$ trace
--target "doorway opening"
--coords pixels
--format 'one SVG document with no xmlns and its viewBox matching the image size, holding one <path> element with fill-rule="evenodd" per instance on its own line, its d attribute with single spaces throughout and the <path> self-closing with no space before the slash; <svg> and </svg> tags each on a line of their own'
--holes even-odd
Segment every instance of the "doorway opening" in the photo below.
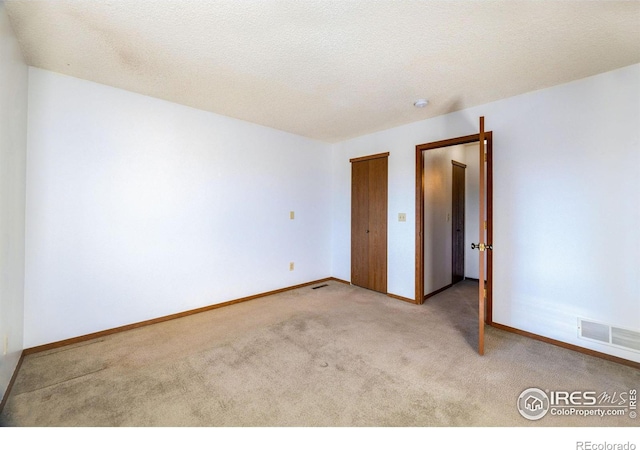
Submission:
<svg viewBox="0 0 640 450">
<path fill-rule="evenodd" d="M 427 186 L 442 182 L 438 177 L 438 171 L 430 172 L 432 168 L 446 164 L 449 172 L 451 166 L 457 166 L 451 161 L 471 162 L 475 159 L 459 156 L 467 144 L 474 144 L 476 166 L 480 163 L 478 151 L 481 134 L 484 136 L 485 160 L 486 189 L 483 187 L 486 210 L 485 220 L 486 242 L 491 243 L 493 239 L 493 181 L 492 158 L 492 131 L 423 144 L 416 146 L 416 247 L 415 300 L 417 304 L 423 304 L 426 299 L 453 285 L 454 262 L 453 257 L 455 234 L 457 229 L 446 211 L 453 207 L 453 200 L 449 201 L 440 198 L 440 205 L 446 205 L 445 209 L 430 211 L 425 216 L 425 203 L 427 192 Z M 479 311 L 484 318 L 483 322 L 490 325 L 492 321 L 492 251 L 485 251 L 486 271 L 484 283 L 480 282 L 479 289 L 486 289 L 484 311 Z M 463 244 L 467 261 L 477 257 L 477 253 L 471 251 L 471 241 L 478 238 L 478 226 L 466 226 Z M 444 245 L 430 233 L 427 240 L 427 231 L 433 231 L 435 213 L 437 222 L 446 219 L 445 226 L 449 229 Z M 425 265 L 432 265 L 434 258 L 438 258 L 438 267 L 447 267 L 442 269 L 429 280 L 425 275 Z M 465 217 L 477 223 L 480 214 L 478 210 L 471 211 L 467 203 Z M 437 257 L 429 250 L 438 245 L 452 254 L 449 259 L 443 251 Z M 453 198 L 453 188 L 448 184 L 431 192 L 450 192 Z M 473 183 L 469 163 L 466 168 L 467 186 Z M 474 279 L 465 268 L 466 273 L 465 278 Z M 452 179 L 454 173 L 448 172 Z M 469 233 L 475 233 L 475 238 Z M 442 281 L 449 280 L 447 284 Z"/>
</svg>

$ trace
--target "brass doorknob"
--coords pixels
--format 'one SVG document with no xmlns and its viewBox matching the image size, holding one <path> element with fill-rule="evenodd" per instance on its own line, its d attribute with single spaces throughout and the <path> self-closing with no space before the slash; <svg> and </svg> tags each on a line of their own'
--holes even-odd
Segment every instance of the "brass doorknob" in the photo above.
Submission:
<svg viewBox="0 0 640 450">
<path fill-rule="evenodd" d="M 472 243 L 471 246 L 472 249 L 479 249 L 479 251 L 492 250 L 492 245 L 490 244 L 486 244 L 482 243 L 478 244 Z"/>
</svg>

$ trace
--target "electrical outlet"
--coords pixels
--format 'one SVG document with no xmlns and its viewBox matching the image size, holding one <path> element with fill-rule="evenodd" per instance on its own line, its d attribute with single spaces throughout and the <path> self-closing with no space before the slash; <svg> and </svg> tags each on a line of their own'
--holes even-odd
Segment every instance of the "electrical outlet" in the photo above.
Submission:
<svg viewBox="0 0 640 450">
<path fill-rule="evenodd" d="M 398 221 L 401 222 L 406 222 L 406 213 L 399 213 L 398 216 Z"/>
<path fill-rule="evenodd" d="M 295 219 L 295 215 L 294 211 L 290 211 L 290 219 L 293 220 Z"/>
<path fill-rule="evenodd" d="M 294 262 L 290 262 L 289 266 L 289 270 L 292 271 L 294 270 Z"/>
<path fill-rule="evenodd" d="M 3 355 L 6 355 L 8 351 L 8 343 L 9 337 L 8 339 L 8 334 L 5 334 L 4 339 L 3 351 Z"/>
</svg>

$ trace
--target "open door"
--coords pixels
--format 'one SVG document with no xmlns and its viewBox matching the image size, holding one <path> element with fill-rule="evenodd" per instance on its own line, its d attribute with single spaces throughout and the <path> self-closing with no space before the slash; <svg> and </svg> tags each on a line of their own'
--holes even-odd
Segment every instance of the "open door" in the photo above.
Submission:
<svg viewBox="0 0 640 450">
<path fill-rule="evenodd" d="M 486 171 L 487 157 L 485 149 L 485 144 L 484 117 L 480 117 L 479 122 L 479 223 L 479 240 L 478 244 L 472 244 L 472 249 L 479 249 L 479 272 L 478 305 L 479 316 L 478 319 L 478 354 L 484 355 L 484 335 L 486 303 L 487 293 L 486 284 L 487 262 L 486 253 L 492 249 L 492 245 L 486 243 L 487 227 L 486 176 Z"/>
</svg>

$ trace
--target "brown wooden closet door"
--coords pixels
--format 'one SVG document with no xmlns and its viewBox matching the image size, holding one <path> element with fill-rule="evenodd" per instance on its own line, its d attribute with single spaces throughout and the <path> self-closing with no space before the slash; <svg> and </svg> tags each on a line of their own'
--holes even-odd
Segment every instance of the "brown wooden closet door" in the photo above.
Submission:
<svg viewBox="0 0 640 450">
<path fill-rule="evenodd" d="M 369 159 L 352 160 L 352 205 L 351 238 L 351 284 L 385 293 L 387 289 L 387 199 L 388 177 L 388 153 L 381 156 L 375 155 Z"/>
<path fill-rule="evenodd" d="M 452 225 L 452 284 L 456 284 L 464 279 L 465 263 L 465 254 L 464 250 L 465 234 L 465 173 L 466 165 L 460 163 L 452 160 L 452 213 L 451 217 Z"/>
<path fill-rule="evenodd" d="M 387 210 L 388 178 L 388 157 L 369 160 L 369 167 L 369 274 L 368 278 L 370 289 L 385 293 L 387 292 Z"/>
<path fill-rule="evenodd" d="M 351 283 L 358 286 L 368 287 L 369 245 L 369 168 L 368 161 L 352 162 L 352 195 L 351 234 Z"/>
</svg>

